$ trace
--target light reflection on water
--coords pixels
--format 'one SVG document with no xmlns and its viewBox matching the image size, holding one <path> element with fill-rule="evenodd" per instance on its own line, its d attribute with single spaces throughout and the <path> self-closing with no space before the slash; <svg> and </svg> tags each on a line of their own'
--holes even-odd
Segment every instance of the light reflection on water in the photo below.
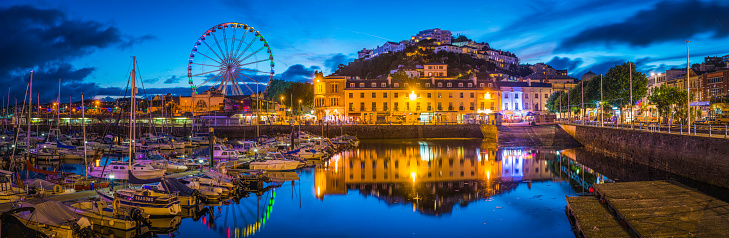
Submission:
<svg viewBox="0 0 729 238">
<path fill-rule="evenodd" d="M 524 237 L 540 236 L 553 237 L 569 237 L 573 235 L 564 212 L 565 202 L 564 196 L 579 193 L 594 183 L 611 182 L 611 180 L 553 150 L 525 149 L 516 148 L 500 149 L 478 140 L 363 140 L 359 147 L 341 153 L 315 167 L 299 171 L 299 181 L 286 182 L 280 187 L 260 197 L 254 196 L 215 208 L 215 217 L 206 216 L 199 220 L 184 219 L 178 233 L 180 237 L 282 237 L 286 236 L 309 237 L 370 237 L 374 236 L 397 237 L 412 235 L 425 237 L 487 234 L 495 236 Z"/>
</svg>

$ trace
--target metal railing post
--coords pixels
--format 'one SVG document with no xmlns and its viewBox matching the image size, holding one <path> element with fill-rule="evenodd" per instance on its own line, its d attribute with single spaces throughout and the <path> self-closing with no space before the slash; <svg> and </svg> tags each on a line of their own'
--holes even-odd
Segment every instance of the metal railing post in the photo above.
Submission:
<svg viewBox="0 0 729 238">
<path fill-rule="evenodd" d="M 725 137 L 723 138 L 727 138 L 727 126 L 725 123 Z"/>
<path fill-rule="evenodd" d="M 671 126 L 669 123 L 668 128 L 668 132 L 670 135 L 671 131 Z"/>
<path fill-rule="evenodd" d="M 709 136 L 713 135 L 712 134 L 712 126 L 710 123 L 709 128 Z"/>
<path fill-rule="evenodd" d="M 696 135 L 696 124 L 694 124 L 694 135 Z"/>
<path fill-rule="evenodd" d="M 682 134 L 682 124 L 680 124 L 681 129 L 680 134 Z"/>
</svg>

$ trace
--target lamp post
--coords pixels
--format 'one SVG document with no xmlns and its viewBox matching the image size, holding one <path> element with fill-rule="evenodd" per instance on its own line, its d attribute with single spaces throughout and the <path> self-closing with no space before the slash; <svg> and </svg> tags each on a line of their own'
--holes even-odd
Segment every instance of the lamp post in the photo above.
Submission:
<svg viewBox="0 0 729 238">
<path fill-rule="evenodd" d="M 413 92 L 415 91 L 411 91 L 411 94 L 408 95 L 409 100 L 412 101 L 418 100 L 417 99 L 417 95 Z"/>
<path fill-rule="evenodd" d="M 689 116 L 690 110 L 690 99 L 689 80 L 689 66 L 690 68 L 689 61 L 689 48 L 688 43 L 691 41 L 687 40 L 686 41 L 687 61 L 687 68 L 686 66 L 687 73 L 686 77 L 687 89 L 687 117 L 688 133 L 690 136 L 690 127 L 691 121 Z"/>
<path fill-rule="evenodd" d="M 284 116 L 285 114 L 285 107 L 283 101 L 284 103 L 283 99 L 284 101 L 284 96 L 283 95 L 281 96 L 280 97 L 281 106 L 284 106 L 283 110 L 284 108 Z"/>
<path fill-rule="evenodd" d="M 301 106 L 302 100 L 300 99 L 298 100 L 299 106 L 298 115 L 299 125 L 301 125 L 301 122 L 302 118 L 301 120 L 302 112 L 302 104 Z"/>
<path fill-rule="evenodd" d="M 630 90 L 630 107 L 631 125 L 631 130 L 634 129 L 633 122 L 634 117 L 633 112 L 633 105 L 632 86 L 632 63 L 629 63 L 629 74 L 630 84 L 629 83 Z M 669 127 L 670 129 L 670 124 Z"/>
</svg>

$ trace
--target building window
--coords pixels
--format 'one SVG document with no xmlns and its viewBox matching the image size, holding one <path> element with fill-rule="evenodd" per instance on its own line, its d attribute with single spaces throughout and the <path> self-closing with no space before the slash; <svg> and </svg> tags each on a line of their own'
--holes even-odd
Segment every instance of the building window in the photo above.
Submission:
<svg viewBox="0 0 729 238">
<path fill-rule="evenodd" d="M 508 93 L 504 93 L 504 98 L 507 99 L 509 98 L 509 93 L 507 92 Z"/>
<path fill-rule="evenodd" d="M 383 111 L 388 111 L 388 107 L 387 102 L 383 102 Z"/>
<path fill-rule="evenodd" d="M 549 97 L 548 94 L 544 94 L 544 98 L 547 99 Z"/>
<path fill-rule="evenodd" d="M 420 102 L 416 102 L 416 111 L 420 111 L 421 109 L 421 107 L 420 104 L 421 106 Z"/>
<path fill-rule="evenodd" d="M 539 107 L 539 103 L 536 103 L 534 107 L 534 110 L 541 110 Z"/>
<path fill-rule="evenodd" d="M 442 103 L 440 102 L 438 102 L 437 110 L 441 111 L 442 109 Z"/>
<path fill-rule="evenodd" d="M 408 111 L 410 111 L 410 102 L 406 102 L 406 106 L 405 110 Z"/>
<path fill-rule="evenodd" d="M 504 110 L 509 110 L 509 108 L 508 103 L 504 103 Z"/>
<path fill-rule="evenodd" d="M 349 103 L 349 111 L 354 111 L 353 103 Z"/>
<path fill-rule="evenodd" d="M 387 98 L 387 93 L 385 93 L 387 92 L 383 93 L 383 98 Z"/>
<path fill-rule="evenodd" d="M 524 94 L 524 99 L 528 99 L 528 94 Z"/>
<path fill-rule="evenodd" d="M 354 88 L 355 86 L 355 84 L 354 83 L 350 83 L 350 88 Z"/>
<path fill-rule="evenodd" d="M 360 98 L 364 98 L 364 93 L 360 93 Z"/>
<path fill-rule="evenodd" d="M 513 104 L 515 105 L 514 110 L 519 110 L 519 104 L 515 104 L 517 103 Z"/>
<path fill-rule="evenodd" d="M 360 111 L 364 111 L 365 109 L 364 102 L 360 102 Z"/>
<path fill-rule="evenodd" d="M 475 103 L 474 102 L 470 102 L 470 105 L 469 110 L 474 110 L 475 108 Z"/>
<path fill-rule="evenodd" d="M 365 86 L 365 84 L 363 83 L 359 83 L 359 87 L 362 88 L 366 87 Z"/>
<path fill-rule="evenodd" d="M 449 98 L 452 98 L 452 93 L 449 93 Z"/>
<path fill-rule="evenodd" d="M 459 105 L 459 110 L 462 111 L 464 110 L 463 102 L 460 102 Z"/>
<path fill-rule="evenodd" d="M 398 94 L 396 91 L 394 94 L 393 92 L 394 98 L 398 98 Z"/>
<path fill-rule="evenodd" d="M 420 83 L 416 83 L 416 88 L 420 88 Z"/>
<path fill-rule="evenodd" d="M 393 110 L 395 111 L 399 111 L 399 104 L 398 102 L 394 102 Z M 396 163 L 396 169 L 397 167 L 397 161 Z"/>
<path fill-rule="evenodd" d="M 349 93 L 348 96 L 349 98 L 353 98 L 353 93 Z"/>
<path fill-rule="evenodd" d="M 385 88 L 386 87 L 386 83 L 381 83 L 381 87 Z"/>
<path fill-rule="evenodd" d="M 516 93 L 514 95 L 515 100 L 516 99 L 520 98 L 517 96 L 520 94 Z"/>
<path fill-rule="evenodd" d="M 398 88 L 399 87 L 399 83 L 395 83 L 394 82 L 393 87 Z"/>
<path fill-rule="evenodd" d="M 425 87 L 428 88 L 430 87 L 430 83 L 425 83 Z"/>
<path fill-rule="evenodd" d="M 442 83 L 439 82 L 437 85 L 437 87 L 442 87 Z"/>
<path fill-rule="evenodd" d="M 528 110 L 528 103 L 525 102 L 524 105 L 524 109 L 527 110 Z"/>
<path fill-rule="evenodd" d="M 454 110 L 453 105 L 453 103 L 451 102 L 449 102 L 448 110 L 451 111 L 453 111 Z"/>
<path fill-rule="evenodd" d="M 376 102 L 372 102 L 372 111 L 377 111 L 377 110 L 376 107 L 377 109 Z"/>
<path fill-rule="evenodd" d="M 460 92 L 462 93 L 459 93 L 460 98 L 464 98 L 464 93 Z"/>
<path fill-rule="evenodd" d="M 538 99 L 538 95 L 539 94 L 535 93 L 535 97 L 533 98 Z"/>
<path fill-rule="evenodd" d="M 376 83 L 371 83 L 371 87 L 375 88 L 376 87 Z"/>
<path fill-rule="evenodd" d="M 448 82 L 450 83 L 447 83 L 447 87 L 452 87 L 452 83 Z"/>
<path fill-rule="evenodd" d="M 332 93 L 338 93 L 338 84 L 334 83 L 336 84 L 331 84 L 331 89 Z"/>
<path fill-rule="evenodd" d="M 432 110 L 431 103 L 432 102 L 427 102 L 427 110 L 430 111 Z"/>
<path fill-rule="evenodd" d="M 427 98 L 431 98 L 431 93 L 427 93 Z"/>
<path fill-rule="evenodd" d="M 492 85 L 492 83 L 488 83 L 488 87 L 490 88 L 494 87 Z"/>
<path fill-rule="evenodd" d="M 376 93 L 373 92 L 372 94 L 372 98 L 376 98 Z"/>
<path fill-rule="evenodd" d="M 463 83 L 459 83 L 458 86 L 458 87 L 462 88 L 463 87 Z"/>
<path fill-rule="evenodd" d="M 480 110 L 484 110 L 485 108 L 485 104 L 486 103 L 482 102 L 480 104 Z"/>
<path fill-rule="evenodd" d="M 470 93 L 470 98 L 475 98 L 475 94 L 474 93 Z"/>
<path fill-rule="evenodd" d="M 469 87 L 473 87 L 473 83 L 468 83 L 468 87 L 471 88 Z"/>
<path fill-rule="evenodd" d="M 405 88 L 409 87 L 409 83 L 404 83 L 404 87 L 407 87 Z"/>
<path fill-rule="evenodd" d="M 484 83 L 480 83 L 479 86 L 479 87 L 483 88 L 484 87 Z"/>
<path fill-rule="evenodd" d="M 493 110 L 494 110 L 494 104 L 496 103 L 492 102 L 491 103 L 490 109 Z"/>
<path fill-rule="evenodd" d="M 330 106 L 338 106 L 338 99 L 340 98 L 336 97 L 332 97 L 331 99 L 330 97 Z M 324 106 L 323 103 L 323 99 L 322 102 L 322 106 Z"/>
</svg>

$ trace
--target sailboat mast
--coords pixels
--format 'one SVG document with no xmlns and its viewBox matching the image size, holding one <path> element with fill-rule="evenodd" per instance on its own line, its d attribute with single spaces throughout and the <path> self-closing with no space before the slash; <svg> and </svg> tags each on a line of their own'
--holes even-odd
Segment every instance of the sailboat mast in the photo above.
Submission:
<svg viewBox="0 0 729 238">
<path fill-rule="evenodd" d="M 136 93 L 135 80 L 136 58 L 137 57 L 133 56 L 133 67 L 131 75 L 131 85 L 130 116 L 130 144 L 129 148 L 130 153 L 129 164 L 129 169 L 131 169 L 132 164 L 132 160 L 134 156 L 135 136 L 135 116 L 134 118 L 135 112 L 135 97 Z"/>
<path fill-rule="evenodd" d="M 31 121 L 32 101 L 32 89 L 33 75 L 33 71 L 31 71 L 30 77 L 29 90 L 28 99 L 29 97 L 28 110 L 29 108 L 27 120 L 26 142 L 26 156 L 27 154 L 29 159 L 30 155 L 30 141 Z"/>
<path fill-rule="evenodd" d="M 59 78 L 57 103 L 56 111 L 57 113 L 57 122 L 56 120 L 57 126 L 57 133 L 58 133 L 57 137 L 60 137 L 60 109 L 61 105 L 60 100 L 60 95 L 61 79 Z M 69 132 L 70 134 L 70 131 Z"/>
<path fill-rule="evenodd" d="M 82 120 L 83 140 L 84 160 L 84 166 L 88 166 L 87 159 L 87 145 L 86 138 L 85 119 L 85 110 L 82 110 Z M 82 102 L 82 109 L 84 106 L 84 96 L 82 92 L 81 96 Z M 84 168 L 85 177 L 88 178 L 87 170 L 85 169 Z"/>
</svg>

